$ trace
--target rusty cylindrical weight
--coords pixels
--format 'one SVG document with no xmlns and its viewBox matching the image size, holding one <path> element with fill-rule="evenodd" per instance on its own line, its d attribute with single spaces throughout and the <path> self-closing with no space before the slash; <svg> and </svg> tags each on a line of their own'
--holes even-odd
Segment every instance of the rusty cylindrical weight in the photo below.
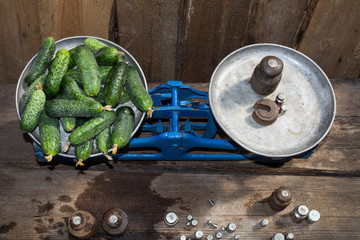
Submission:
<svg viewBox="0 0 360 240">
<path fill-rule="evenodd" d="M 102 218 L 102 226 L 105 232 L 109 234 L 114 236 L 123 234 L 125 232 L 128 225 L 128 216 L 122 209 L 112 208 L 105 212 Z"/>
<path fill-rule="evenodd" d="M 292 195 L 289 189 L 285 187 L 281 187 L 277 189 L 276 189 L 269 198 L 269 204 L 272 209 L 276 211 L 281 211 L 287 207 L 291 202 Z"/>
<path fill-rule="evenodd" d="M 283 62 L 278 58 L 274 56 L 265 56 L 261 61 L 255 68 L 250 80 L 251 85 L 253 90 L 257 93 L 261 95 L 268 95 L 275 91 L 281 79 L 283 67 Z"/>
<path fill-rule="evenodd" d="M 96 220 L 92 214 L 86 211 L 78 210 L 71 214 L 68 219 L 68 230 L 71 235 L 79 239 L 87 239 L 91 237 L 95 232 L 97 227 L 97 223 Z"/>
</svg>

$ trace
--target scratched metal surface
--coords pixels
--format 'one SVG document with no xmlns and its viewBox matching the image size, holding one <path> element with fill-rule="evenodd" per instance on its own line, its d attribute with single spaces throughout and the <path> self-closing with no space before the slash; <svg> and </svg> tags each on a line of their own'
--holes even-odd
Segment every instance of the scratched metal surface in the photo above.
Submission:
<svg viewBox="0 0 360 240">
<path fill-rule="evenodd" d="M 236 50 L 225 58 L 217 67 L 212 75 L 209 87 L 209 102 L 215 118 L 227 135 L 240 145 L 251 152 L 270 157 L 286 157 L 300 154 L 316 146 L 326 135 L 330 129 L 334 119 L 336 106 L 334 91 L 325 73 L 309 58 L 297 51 L 283 46 L 272 44 L 255 44 Z M 284 63 L 283 75 L 279 85 L 273 93 L 267 96 L 258 95 L 252 89 L 249 81 L 254 69 L 260 62 L 262 58 L 269 55 L 279 57 Z M 261 126 L 254 121 L 251 115 L 254 110 L 253 106 L 256 101 L 262 98 L 266 98 L 274 100 L 279 92 L 285 93 L 286 99 L 287 112 L 278 118 L 274 124 L 269 126 Z"/>
<path fill-rule="evenodd" d="M 24 79 L 33 63 L 35 58 L 38 55 L 35 55 L 28 63 L 25 67 L 19 79 L 17 86 L 16 95 L 16 103 L 17 113 L 20 120 L 23 109 L 22 104 L 24 95 L 27 89 Z M 141 68 L 133 56 L 120 46 L 108 40 L 90 36 L 103 42 L 112 47 L 114 47 L 121 51 L 125 53 L 125 60 L 129 62 L 129 65 L 134 66 L 138 72 L 141 79 L 146 89 L 147 89 L 147 85 L 145 76 Z M 56 42 L 56 48 L 55 53 L 61 49 L 67 49 L 69 50 L 79 45 L 83 45 L 84 40 L 89 36 L 76 36 L 62 39 Z M 131 107 L 134 111 L 135 115 L 135 128 L 132 134 L 132 137 L 140 127 L 141 123 L 145 116 L 145 113 L 139 111 L 131 101 L 123 104 L 119 104 L 116 109 L 122 106 L 127 106 Z M 41 145 L 39 131 L 37 127 L 33 132 L 29 133 L 30 137 L 37 143 Z M 61 139 L 61 143 L 63 148 L 68 138 L 69 133 L 66 133 L 60 125 Z M 59 153 L 59 155 L 64 157 L 75 158 L 74 153 L 74 147 L 70 147 L 69 151 L 66 153 Z M 97 156 L 101 155 L 96 148 L 94 143 L 93 153 L 92 153 L 91 157 Z"/>
</svg>

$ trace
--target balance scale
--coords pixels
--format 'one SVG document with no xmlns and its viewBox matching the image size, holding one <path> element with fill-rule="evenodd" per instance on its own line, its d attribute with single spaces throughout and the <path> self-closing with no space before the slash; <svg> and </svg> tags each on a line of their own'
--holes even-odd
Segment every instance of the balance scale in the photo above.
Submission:
<svg viewBox="0 0 360 240">
<path fill-rule="evenodd" d="M 288 161 L 294 158 L 307 158 L 311 155 L 318 144 L 326 135 L 330 129 L 335 117 L 336 102 L 334 92 L 330 82 L 325 74 L 310 58 L 295 50 L 284 46 L 273 44 L 255 44 L 238 49 L 222 60 L 215 70 L 211 78 L 208 92 L 196 90 L 178 81 L 170 81 L 149 91 L 154 103 L 153 107 L 154 111 L 151 119 L 145 118 L 145 114 L 136 109 L 131 102 L 130 106 L 134 109 L 136 117 L 136 126 L 128 145 L 121 149 L 114 155 L 110 154 L 115 161 L 128 160 L 200 160 L 237 161 L 246 160 L 277 163 Z M 265 96 L 257 94 L 251 87 L 250 80 L 255 68 L 265 56 L 275 56 L 282 60 L 284 66 L 280 83 L 274 92 Z M 260 125 L 252 119 L 253 105 L 258 99 L 267 99 L 274 100 L 279 92 L 286 94 L 286 105 L 288 110 L 276 119 L 274 124 L 267 126 Z M 70 49 L 87 37 L 74 37 L 58 41 L 57 48 L 65 48 Z M 36 136 L 36 130 L 32 134 L 35 157 L 39 163 L 47 163 Z M 146 82 L 142 72 L 136 61 L 126 50 L 111 42 L 103 39 L 98 39 L 125 52 L 131 65 L 135 66 L 141 74 L 145 87 Z M 55 163 L 68 163 L 73 164 L 77 161 L 73 155 L 61 153 L 52 160 Z M 21 100 L 23 79 L 31 60 L 19 80 L 17 92 L 17 105 Z M 134 137 L 137 131 L 153 133 L 151 137 Z M 231 140 L 219 139 L 215 138 L 219 130 L 226 134 Z M 102 156 L 101 153 L 95 152 L 85 163 Z M 67 139 L 62 131 L 62 142 Z M 214 153 L 215 149 L 221 153 Z M 142 150 L 137 152 L 131 150 Z"/>
</svg>

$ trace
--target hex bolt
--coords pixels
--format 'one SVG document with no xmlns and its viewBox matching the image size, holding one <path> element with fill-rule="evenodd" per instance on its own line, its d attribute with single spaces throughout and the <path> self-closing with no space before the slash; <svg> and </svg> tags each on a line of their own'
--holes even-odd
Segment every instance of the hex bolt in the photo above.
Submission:
<svg viewBox="0 0 360 240">
<path fill-rule="evenodd" d="M 236 229 L 236 224 L 234 223 L 229 223 L 226 228 L 227 231 L 231 233 L 235 231 Z"/>
<path fill-rule="evenodd" d="M 286 239 L 289 240 L 295 239 L 294 238 L 294 234 L 293 233 L 289 233 L 286 235 Z"/>
<path fill-rule="evenodd" d="M 283 210 L 291 203 L 292 195 L 289 189 L 285 187 L 281 187 L 277 189 L 276 189 L 269 198 L 269 204 L 272 209 L 276 211 L 281 211 Z"/>
<path fill-rule="evenodd" d="M 308 213 L 307 220 L 310 223 L 315 223 L 315 222 L 319 221 L 320 217 L 320 213 L 316 210 L 312 210 Z"/>
<path fill-rule="evenodd" d="M 206 240 L 213 240 L 214 239 L 213 235 L 208 235 L 206 238 Z"/>
<path fill-rule="evenodd" d="M 187 240 L 187 239 L 185 235 L 181 235 L 183 236 L 180 236 L 180 240 Z"/>
<path fill-rule="evenodd" d="M 260 224 L 262 227 L 266 227 L 269 223 L 270 222 L 266 219 L 263 219 L 260 223 Z"/>
<path fill-rule="evenodd" d="M 217 240 L 218 239 L 221 239 L 223 236 L 222 232 L 217 232 L 215 236 Z"/>
<path fill-rule="evenodd" d="M 197 230 L 194 234 L 195 239 L 202 239 L 203 236 L 203 232 L 199 230 Z"/>
<path fill-rule="evenodd" d="M 186 219 L 187 221 L 191 221 L 193 218 L 193 216 L 189 214 L 190 215 L 187 215 Z"/>
<path fill-rule="evenodd" d="M 218 228 L 218 226 L 215 222 L 214 224 L 210 219 L 209 221 L 208 219 L 207 224 L 215 228 Z"/>
<path fill-rule="evenodd" d="M 102 226 L 105 232 L 109 234 L 115 236 L 124 234 L 127 228 L 128 224 L 128 218 L 125 212 L 121 209 L 116 208 L 112 208 L 107 210 L 104 214 L 102 218 Z"/>
<path fill-rule="evenodd" d="M 281 233 L 275 233 L 277 234 L 273 235 L 272 240 L 285 240 L 285 238 L 283 234 Z"/>
<path fill-rule="evenodd" d="M 194 219 L 191 221 L 191 225 L 195 227 L 196 226 L 198 225 L 198 221 Z"/>
<path fill-rule="evenodd" d="M 166 214 L 164 218 L 164 221 L 166 225 L 171 227 L 176 225 L 178 221 L 178 217 L 175 212 L 170 212 L 166 213 Z"/>
<path fill-rule="evenodd" d="M 285 101 L 286 99 L 286 95 L 284 93 L 280 92 L 276 97 L 275 102 L 281 107 Z"/>
<path fill-rule="evenodd" d="M 97 223 L 96 220 L 92 214 L 86 211 L 78 210 L 71 214 L 68 219 L 68 230 L 71 235 L 77 238 L 82 239 L 86 239 L 91 237 L 95 232 L 97 227 Z"/>
<path fill-rule="evenodd" d="M 294 210 L 294 214 L 296 218 L 300 220 L 305 219 L 308 215 L 309 211 L 307 207 L 308 206 L 302 205 L 297 206 Z"/>
<path fill-rule="evenodd" d="M 239 240 L 240 238 L 240 237 L 237 233 L 234 237 L 235 240 Z"/>
<path fill-rule="evenodd" d="M 214 206 L 215 204 L 215 202 L 211 199 L 209 198 L 208 200 L 211 206 Z"/>
</svg>

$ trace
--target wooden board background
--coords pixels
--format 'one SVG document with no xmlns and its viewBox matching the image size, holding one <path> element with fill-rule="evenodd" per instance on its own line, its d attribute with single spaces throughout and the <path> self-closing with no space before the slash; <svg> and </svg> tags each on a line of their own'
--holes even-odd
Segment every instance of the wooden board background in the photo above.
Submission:
<svg viewBox="0 0 360 240">
<path fill-rule="evenodd" d="M 331 78 L 357 78 L 360 74 L 360 1 L 356 0 L 217 0 L 210 1 L 202 0 L 127 0 L 1 0 L 0 5 L 0 20 L 2 24 L 0 31 L 0 83 L 16 83 L 25 65 L 37 51 L 42 41 L 48 36 L 52 36 L 57 40 L 69 36 L 86 35 L 100 37 L 114 41 L 127 49 L 139 62 L 149 82 L 165 82 L 169 80 L 180 80 L 186 82 L 209 82 L 212 73 L 219 62 L 232 51 L 250 44 L 268 42 L 280 44 L 297 49 L 312 58 L 326 73 Z"/>
</svg>

